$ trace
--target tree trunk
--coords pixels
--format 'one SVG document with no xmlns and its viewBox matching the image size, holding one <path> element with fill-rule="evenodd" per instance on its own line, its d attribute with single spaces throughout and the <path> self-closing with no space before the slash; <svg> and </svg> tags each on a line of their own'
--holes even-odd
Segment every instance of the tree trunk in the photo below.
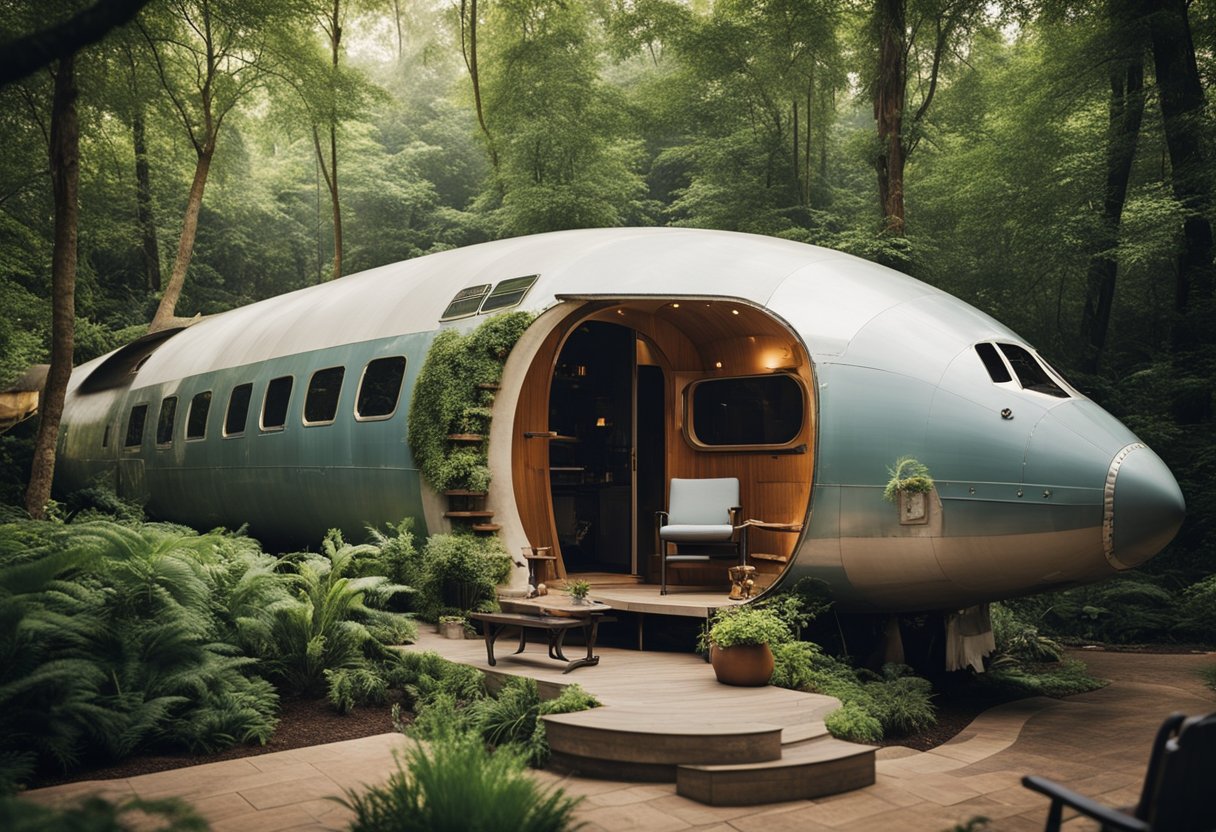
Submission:
<svg viewBox="0 0 1216 832">
<path fill-rule="evenodd" d="M 195 173 L 188 199 L 178 249 L 170 279 L 149 328 L 149 332 L 159 331 L 175 324 L 179 319 L 175 317 L 176 304 L 180 297 L 193 252 L 202 200 L 211 162 L 215 149 L 215 133 L 206 138 L 198 153 Z"/>
<path fill-rule="evenodd" d="M 54 203 L 54 242 L 52 262 L 52 346 L 50 367 L 39 404 L 40 422 L 35 447 L 30 480 L 26 494 L 26 508 L 31 517 L 43 519 L 50 498 L 60 422 L 73 361 L 74 331 L 74 295 L 77 252 L 78 128 L 76 109 L 77 90 L 74 75 L 74 55 L 60 59 L 55 77 L 50 137 L 50 166 Z"/>
<path fill-rule="evenodd" d="M 474 97 L 475 109 L 479 125 L 485 139 L 493 170 L 497 175 L 499 168 L 499 160 L 495 145 L 485 119 L 480 86 L 477 47 L 477 8 L 478 4 L 477 0 L 461 0 L 461 36 L 465 62 L 470 76 Z M 467 18 L 467 47 L 466 44 L 466 2 L 468 11 Z"/>
<path fill-rule="evenodd" d="M 1087 350 L 1082 363 L 1085 372 L 1094 373 L 1098 371 L 1106 344 L 1116 284 L 1118 263 L 1111 252 L 1117 246 L 1120 225 L 1144 110 L 1143 60 L 1142 52 L 1124 62 L 1117 63 L 1111 73 L 1111 92 L 1106 159 L 1106 179 L 1100 236 L 1088 267 L 1086 300 L 1082 312 L 1081 327 Z"/>
<path fill-rule="evenodd" d="M 1153 0 L 1150 22 L 1156 78 L 1170 160 L 1173 194 L 1186 210 L 1182 247 L 1178 259 L 1175 292 L 1177 319 L 1172 336 L 1175 362 L 1186 371 L 1195 351 L 1216 341 L 1208 316 L 1216 277 L 1213 261 L 1213 235 L 1208 215 L 1211 209 L 1211 187 L 1203 133 L 1205 97 L 1197 67 L 1185 0 Z M 1211 390 L 1203 389 L 1183 394 L 1174 404 L 1174 415 L 1181 424 L 1195 424 L 1211 418 Z"/>
<path fill-rule="evenodd" d="M 336 103 L 331 103 L 329 130 L 330 146 L 330 161 L 328 182 L 331 199 L 333 220 L 334 252 L 332 279 L 340 278 L 343 273 L 343 253 L 342 224 L 339 191 L 337 143 L 337 120 Z M 337 76 L 338 72 L 342 31 L 340 24 L 340 0 L 334 0 L 332 8 L 332 25 L 331 52 L 333 77 L 336 91 Z"/>
<path fill-rule="evenodd" d="M 146 284 L 147 289 L 152 292 L 160 292 L 162 279 L 159 249 L 153 213 L 150 179 L 145 137 L 145 122 L 141 104 L 137 103 L 132 123 L 135 164 L 137 208 L 137 220 L 142 234 L 142 252 L 145 266 Z"/>
<path fill-rule="evenodd" d="M 905 228 L 904 189 L 905 151 L 902 134 L 906 86 L 905 43 L 906 36 L 904 0 L 875 0 L 875 23 L 879 49 L 877 74 L 874 91 L 874 112 L 880 149 L 875 157 L 880 205 L 886 229 L 890 234 L 903 235 Z"/>
</svg>

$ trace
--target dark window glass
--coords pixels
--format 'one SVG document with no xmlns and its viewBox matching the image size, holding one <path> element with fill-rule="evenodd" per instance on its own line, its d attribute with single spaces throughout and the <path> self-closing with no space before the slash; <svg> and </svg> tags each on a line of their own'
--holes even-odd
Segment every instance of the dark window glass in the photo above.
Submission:
<svg viewBox="0 0 1216 832">
<path fill-rule="evenodd" d="M 980 343 L 975 345 L 975 349 L 982 361 L 992 381 L 998 383 L 1008 382 L 1012 380 L 1007 367 L 998 354 L 993 344 L 989 343 Z"/>
<path fill-rule="evenodd" d="M 1066 398 L 1070 395 L 1056 383 L 1030 352 L 1019 346 L 1011 344 L 1000 344 L 1001 350 L 1007 358 L 1023 388 L 1029 390 L 1061 398 Z"/>
<path fill-rule="evenodd" d="M 506 308 L 519 304 L 537 279 L 537 275 L 510 279 L 499 282 L 485 300 L 480 309 L 483 313 Z"/>
<path fill-rule="evenodd" d="M 225 420 L 224 431 L 224 436 L 233 436 L 243 434 L 246 428 L 248 412 L 251 399 L 252 383 L 245 383 L 234 388 L 230 396 Z"/>
<path fill-rule="evenodd" d="M 110 432 L 111 428 L 108 423 L 105 427 L 102 442 L 102 447 L 105 448 L 109 446 Z"/>
<path fill-rule="evenodd" d="M 164 398 L 160 407 L 156 433 L 156 444 L 161 445 L 167 445 L 172 443 L 177 402 L 177 396 Z"/>
<path fill-rule="evenodd" d="M 126 435 L 124 443 L 124 447 L 137 447 L 142 444 L 144 428 L 147 414 L 147 404 L 140 404 L 132 408 L 129 416 Z"/>
<path fill-rule="evenodd" d="M 759 445 L 784 445 L 794 440 L 802 429 L 804 408 L 802 387 L 787 374 L 705 380 L 694 384 L 692 394 L 692 419 L 695 438 L 705 445 L 716 446 Z"/>
<path fill-rule="evenodd" d="M 452 300 L 439 320 L 443 321 L 475 314 L 481 306 L 482 301 L 490 291 L 490 284 L 481 284 L 460 291 Z"/>
<path fill-rule="evenodd" d="M 332 422 L 336 416 L 344 374 L 344 367 L 332 367 L 315 372 L 309 382 L 304 408 L 304 422 L 311 424 Z"/>
<path fill-rule="evenodd" d="M 274 378 L 268 385 L 262 409 L 261 424 L 261 429 L 265 431 L 281 430 L 285 424 L 293 381 L 291 376 Z"/>
<path fill-rule="evenodd" d="M 187 420 L 186 433 L 186 440 L 205 438 L 206 434 L 207 421 L 212 395 L 211 390 L 196 394 L 192 399 Z"/>
<path fill-rule="evenodd" d="M 357 398 L 356 409 L 357 417 L 363 419 L 386 417 L 395 412 L 402 383 L 406 360 L 402 355 L 372 360 L 365 368 Z"/>
</svg>

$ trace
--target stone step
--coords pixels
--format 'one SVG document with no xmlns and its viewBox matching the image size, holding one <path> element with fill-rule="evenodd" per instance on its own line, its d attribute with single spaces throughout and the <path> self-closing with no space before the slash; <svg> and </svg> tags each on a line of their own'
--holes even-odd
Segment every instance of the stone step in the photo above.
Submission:
<svg viewBox="0 0 1216 832">
<path fill-rule="evenodd" d="M 785 745 L 780 759 L 749 763 L 711 764 L 685 764 L 677 767 L 677 793 L 684 797 L 715 806 L 751 805 L 802 799 L 811 799 L 867 787 L 875 782 L 875 748 L 847 742 L 826 736 Z"/>
<path fill-rule="evenodd" d="M 677 766 L 690 763 L 701 764 L 774 761 L 780 759 L 782 728 L 776 725 L 733 721 L 729 723 L 680 725 L 668 715 L 631 714 L 626 727 L 622 727 L 619 710 L 606 708 L 573 713 L 544 716 L 547 738 L 552 750 L 551 767 L 589 777 L 665 782 L 675 782 Z M 617 710 L 617 714 L 596 713 Z"/>
</svg>

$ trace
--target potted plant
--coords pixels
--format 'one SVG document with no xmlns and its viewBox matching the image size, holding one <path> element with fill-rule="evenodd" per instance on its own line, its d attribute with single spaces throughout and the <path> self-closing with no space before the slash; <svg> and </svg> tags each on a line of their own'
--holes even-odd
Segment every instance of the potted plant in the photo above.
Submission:
<svg viewBox="0 0 1216 832">
<path fill-rule="evenodd" d="M 464 639 L 468 628 L 468 623 L 464 616 L 454 615 L 445 615 L 438 617 L 440 634 L 445 638 L 452 639 Z"/>
<path fill-rule="evenodd" d="M 582 605 L 588 603 L 588 596 L 591 587 L 588 581 L 580 579 L 569 583 L 566 589 L 574 604 Z"/>
<path fill-rule="evenodd" d="M 774 660 L 769 645 L 789 641 L 791 636 L 788 626 L 771 609 L 753 604 L 746 604 L 719 610 L 703 639 L 709 648 L 711 663 L 718 681 L 724 684 L 743 686 L 762 686 L 768 684 L 774 670 Z"/>
<path fill-rule="evenodd" d="M 884 490 L 884 498 L 899 505 L 901 523 L 916 524 L 928 522 L 928 495 L 933 491 L 934 482 L 926 465 L 911 457 L 900 457 L 893 468 L 888 468 L 890 478 Z"/>
</svg>

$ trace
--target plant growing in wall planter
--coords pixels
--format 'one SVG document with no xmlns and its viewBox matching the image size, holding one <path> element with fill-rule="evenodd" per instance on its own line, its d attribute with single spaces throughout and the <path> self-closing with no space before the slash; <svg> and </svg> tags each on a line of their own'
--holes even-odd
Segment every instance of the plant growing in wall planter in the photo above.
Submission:
<svg viewBox="0 0 1216 832">
<path fill-rule="evenodd" d="M 899 505 L 901 523 L 919 524 L 928 522 L 928 495 L 933 491 L 934 482 L 926 465 L 911 457 L 900 457 L 892 468 L 888 468 L 890 478 L 884 490 L 884 498 Z"/>
<path fill-rule="evenodd" d="M 718 681 L 724 684 L 743 686 L 762 686 L 768 684 L 774 670 L 774 660 L 769 645 L 783 643 L 791 639 L 790 629 L 773 610 L 752 603 L 718 610 L 704 638 L 709 648 L 711 663 Z"/>
<path fill-rule="evenodd" d="M 588 603 L 588 596 L 591 587 L 588 581 L 579 579 L 570 582 L 566 589 L 574 604 L 584 604 Z"/>
</svg>

